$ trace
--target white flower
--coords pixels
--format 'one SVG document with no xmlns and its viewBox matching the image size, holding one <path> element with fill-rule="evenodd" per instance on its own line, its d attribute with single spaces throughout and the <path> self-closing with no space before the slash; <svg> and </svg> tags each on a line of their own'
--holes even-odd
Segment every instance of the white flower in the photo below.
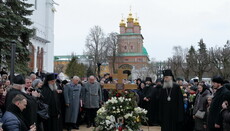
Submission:
<svg viewBox="0 0 230 131">
<path fill-rule="evenodd" d="M 106 119 L 109 120 L 110 120 L 110 116 L 106 116 Z"/>
<path fill-rule="evenodd" d="M 147 110 L 143 109 L 139 107 L 136 107 L 135 109 L 134 107 L 134 111 L 138 114 L 142 114 L 141 113 L 147 114 Z"/>
<path fill-rule="evenodd" d="M 105 112 L 106 112 L 106 111 L 105 107 L 101 107 L 97 112 L 97 114 L 101 114 Z"/>
<path fill-rule="evenodd" d="M 106 122 L 106 126 L 110 126 L 108 125 L 112 123 L 108 120 L 104 121 Z"/>
<path fill-rule="evenodd" d="M 115 107 L 112 108 L 115 110 Z"/>
<path fill-rule="evenodd" d="M 128 118 L 133 116 L 133 114 L 131 113 L 127 113 L 124 117 L 125 119 L 129 119 Z"/>
<path fill-rule="evenodd" d="M 123 102 L 125 98 L 124 97 L 120 97 L 117 99 L 121 102 Z"/>
</svg>

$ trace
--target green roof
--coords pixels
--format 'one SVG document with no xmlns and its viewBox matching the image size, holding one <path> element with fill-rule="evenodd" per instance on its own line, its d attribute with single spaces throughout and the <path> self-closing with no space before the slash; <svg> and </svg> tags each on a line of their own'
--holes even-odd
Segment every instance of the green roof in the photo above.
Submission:
<svg viewBox="0 0 230 131">
<path fill-rule="evenodd" d="M 119 34 L 120 36 L 133 35 L 143 35 L 139 33 L 122 33 L 124 34 Z"/>
<path fill-rule="evenodd" d="M 142 47 L 142 53 L 148 56 L 148 53 L 145 47 Z"/>
<path fill-rule="evenodd" d="M 70 61 L 72 57 L 72 55 L 64 55 L 60 56 L 54 56 L 54 61 Z M 86 55 L 74 55 L 78 58 L 84 58 L 88 59 L 90 58 Z"/>
<path fill-rule="evenodd" d="M 142 53 L 131 53 L 133 52 L 125 53 L 121 53 L 117 55 L 119 56 L 147 56 L 148 58 L 148 54 L 147 51 L 145 47 L 142 47 Z"/>
</svg>

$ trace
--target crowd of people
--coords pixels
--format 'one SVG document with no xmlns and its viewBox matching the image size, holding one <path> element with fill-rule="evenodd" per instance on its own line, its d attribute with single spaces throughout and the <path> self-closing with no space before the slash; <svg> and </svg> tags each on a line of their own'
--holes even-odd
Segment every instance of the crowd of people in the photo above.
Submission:
<svg viewBox="0 0 230 131">
<path fill-rule="evenodd" d="M 95 118 L 97 114 L 97 110 L 109 99 L 109 90 L 102 87 L 108 83 L 117 83 L 117 80 L 113 79 L 110 74 L 105 74 L 104 77 L 99 79 L 94 76 L 89 76 L 87 80 L 82 80 L 77 76 L 73 76 L 70 81 L 66 80 L 60 81 L 54 73 L 50 73 L 39 75 L 42 73 L 31 73 L 29 76 L 15 75 L 11 84 L 9 77 L 6 71 L 2 70 L 0 74 L 1 75 L 0 86 L 0 104 L 1 112 L 0 121 L 2 126 L 0 131 L 61 131 L 66 128 L 69 131 L 73 129 L 79 129 L 79 125 L 86 123 L 87 128 L 94 126 L 96 128 Z M 137 89 L 131 90 L 132 92 L 136 93 L 138 106 L 147 110 L 148 122 L 142 122 L 143 125 L 150 126 L 161 126 L 161 131 L 230 131 L 230 84 L 220 76 L 216 76 L 212 78 L 212 85 L 196 79 L 187 82 L 180 78 L 175 80 L 171 70 L 163 70 L 163 78 L 159 78 L 154 82 L 151 77 L 146 77 L 146 80 L 137 79 L 132 82 L 127 80 L 123 80 L 123 84 L 130 83 L 137 84 Z"/>
</svg>

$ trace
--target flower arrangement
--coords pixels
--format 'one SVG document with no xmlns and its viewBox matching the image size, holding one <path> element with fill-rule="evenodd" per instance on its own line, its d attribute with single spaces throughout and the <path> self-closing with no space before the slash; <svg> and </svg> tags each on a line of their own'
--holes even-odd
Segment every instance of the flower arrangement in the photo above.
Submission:
<svg viewBox="0 0 230 131">
<path fill-rule="evenodd" d="M 93 130 L 98 131 L 136 131 L 140 130 L 141 122 L 142 121 L 146 121 L 147 117 L 146 118 L 147 111 L 137 106 L 136 101 L 129 97 L 128 96 L 133 93 L 126 93 L 124 92 L 119 94 L 119 96 L 117 95 L 118 93 L 119 92 L 113 91 L 116 92 L 111 98 L 97 111 L 97 114 L 96 121 L 97 127 Z"/>
</svg>

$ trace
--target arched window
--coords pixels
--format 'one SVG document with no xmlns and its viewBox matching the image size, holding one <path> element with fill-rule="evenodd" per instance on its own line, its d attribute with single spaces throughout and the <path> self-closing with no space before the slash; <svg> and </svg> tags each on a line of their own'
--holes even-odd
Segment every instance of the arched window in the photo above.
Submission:
<svg viewBox="0 0 230 131">
<path fill-rule="evenodd" d="M 127 50 L 127 46 L 124 46 L 124 49 Z"/>
</svg>

